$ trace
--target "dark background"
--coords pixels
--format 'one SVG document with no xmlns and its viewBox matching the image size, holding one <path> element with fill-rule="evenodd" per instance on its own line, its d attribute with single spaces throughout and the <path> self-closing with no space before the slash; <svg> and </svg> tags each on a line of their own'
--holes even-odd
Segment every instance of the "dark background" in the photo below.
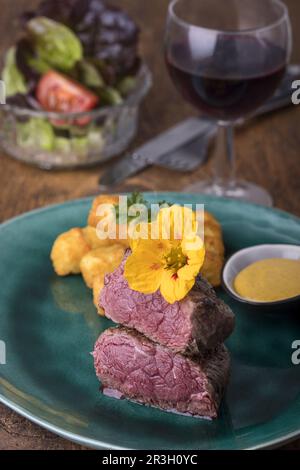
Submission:
<svg viewBox="0 0 300 470">
<path fill-rule="evenodd" d="M 290 108 L 256 120 L 244 129 L 238 131 L 236 141 L 238 165 L 238 170 L 245 178 L 264 186 L 273 194 L 276 206 L 300 216 L 300 148 L 300 106 Z M 194 110 L 178 96 L 170 81 L 165 68 L 162 52 L 163 33 L 168 0 L 115 0 L 110 3 L 123 6 L 137 21 L 141 28 L 141 53 L 150 66 L 154 75 L 154 86 L 143 106 L 139 134 L 132 147 L 140 144 L 188 116 L 195 114 Z M 91 169 L 48 173 L 12 160 L 0 151 L 0 222 L 29 210 L 49 204 L 97 193 L 97 182 L 103 166 L 95 167 Z M 75 449 L 79 447 L 43 430 L 0 405 L 0 449 Z M 130 180 L 130 185 L 138 185 L 151 190 L 179 190 L 200 178 L 210 170 L 210 162 L 192 175 L 186 175 L 153 168 Z M 18 30 L 13 18 L 22 10 L 38 4 L 38 0 L 0 0 L 0 54 L 13 42 Z M 300 62 L 300 0 L 285 0 L 289 8 L 294 32 L 294 43 L 293 62 Z M 300 450 L 300 441 L 287 447 Z"/>
</svg>

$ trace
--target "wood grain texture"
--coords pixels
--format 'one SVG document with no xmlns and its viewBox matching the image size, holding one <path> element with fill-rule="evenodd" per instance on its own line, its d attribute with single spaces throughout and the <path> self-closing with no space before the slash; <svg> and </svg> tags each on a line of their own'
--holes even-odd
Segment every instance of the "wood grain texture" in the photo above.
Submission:
<svg viewBox="0 0 300 470">
<path fill-rule="evenodd" d="M 237 132 L 236 143 L 238 170 L 243 177 L 266 187 L 274 197 L 276 206 L 300 216 L 300 166 L 299 162 L 300 142 L 300 106 L 275 113 L 271 116 L 258 119 L 245 128 Z M 114 0 L 114 3 L 124 6 L 139 22 L 142 32 L 142 53 L 152 69 L 154 76 L 154 86 L 144 103 L 141 116 L 139 134 L 131 148 L 140 144 L 195 112 L 190 106 L 182 101 L 171 84 L 163 63 L 162 46 L 165 16 L 169 0 Z M 16 161 L 0 152 L 0 222 L 32 209 L 96 193 L 99 175 L 108 165 L 84 170 L 52 172 L 44 172 Z M 68 442 L 30 423 L 5 407 L 0 405 L 0 449 L 83 449 L 78 446 Z M 179 190 L 202 177 L 210 171 L 210 163 L 192 175 L 180 174 L 156 168 L 149 169 L 129 181 L 130 186 L 141 186 L 152 190 Z M 18 29 L 13 19 L 22 10 L 38 3 L 38 0 L 0 0 L 1 11 L 0 20 L 0 28 L 1 34 L 0 53 L 13 41 Z M 298 26 L 300 15 L 300 0 L 287 0 L 294 28 L 294 45 L 293 62 L 300 62 L 300 30 Z M 300 440 L 285 447 L 289 449 L 300 449 Z"/>
</svg>

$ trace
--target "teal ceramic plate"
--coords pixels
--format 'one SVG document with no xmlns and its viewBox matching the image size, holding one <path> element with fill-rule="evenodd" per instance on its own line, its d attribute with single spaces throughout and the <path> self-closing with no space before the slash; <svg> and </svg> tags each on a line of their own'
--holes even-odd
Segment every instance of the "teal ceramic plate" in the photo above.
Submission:
<svg viewBox="0 0 300 470">
<path fill-rule="evenodd" d="M 245 308 L 220 290 L 220 295 L 231 305 L 237 317 L 237 327 L 228 344 L 232 357 L 232 377 L 217 421 L 211 422 L 170 414 L 124 401 L 115 401 L 99 394 L 99 384 L 94 373 L 91 352 L 98 335 L 111 324 L 96 315 L 90 293 L 79 276 L 61 279 L 54 275 L 49 258 L 51 246 L 58 234 L 72 227 L 85 225 L 91 201 L 86 199 L 43 209 L 12 220 L 0 227 L 0 275 L 1 283 L 0 306 L 0 340 L 6 344 L 6 365 L 0 365 L 0 400 L 18 413 L 64 437 L 91 447 L 115 449 L 240 449 L 270 447 L 300 436 L 300 367 L 292 364 L 292 343 L 300 338 L 300 315 L 290 315 L 288 310 L 279 316 L 265 315 Z M 222 223 L 228 256 L 239 249 L 255 244 L 272 243 L 300 244 L 300 220 L 282 212 L 227 200 L 171 193 L 146 196 L 152 200 L 167 200 L 180 203 L 202 202 Z"/>
</svg>

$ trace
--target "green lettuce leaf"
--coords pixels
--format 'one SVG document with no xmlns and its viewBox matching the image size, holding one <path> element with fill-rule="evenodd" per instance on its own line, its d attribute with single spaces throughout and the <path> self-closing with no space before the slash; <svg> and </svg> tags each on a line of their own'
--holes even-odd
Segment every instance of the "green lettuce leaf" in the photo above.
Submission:
<svg viewBox="0 0 300 470">
<path fill-rule="evenodd" d="M 19 93 L 22 94 L 26 94 L 28 90 L 24 76 L 22 74 L 19 70 L 16 64 L 16 51 L 15 47 L 11 47 L 8 51 L 6 55 L 4 68 L 2 72 L 2 78 L 5 84 L 6 88 L 6 96 L 9 97 L 13 96 Z"/>
<path fill-rule="evenodd" d="M 123 103 L 123 100 L 121 95 L 118 90 L 112 87 L 106 87 L 100 90 L 99 91 L 99 95 L 101 99 L 101 104 L 110 106 L 111 105 L 118 105 Z"/>
<path fill-rule="evenodd" d="M 137 85 L 137 80 L 136 78 L 131 76 L 126 76 L 128 77 L 125 77 L 118 83 L 117 88 L 119 92 L 120 92 L 122 96 L 126 97 L 132 93 L 136 87 Z"/>
<path fill-rule="evenodd" d="M 45 120 L 37 118 L 31 118 L 28 122 L 22 123 L 17 124 L 17 141 L 19 146 L 25 148 L 41 149 L 47 151 L 53 150 L 55 140 L 55 136 L 53 128 L 51 124 Z"/>
<path fill-rule="evenodd" d="M 64 71 L 68 71 L 72 69 L 78 61 L 82 60 L 83 54 L 83 49 L 80 41 L 74 33 L 66 26 L 50 19 L 43 17 L 37 17 L 28 22 L 27 27 L 29 33 L 37 52 L 38 56 L 42 62 L 45 62 L 54 68 Z"/>
<path fill-rule="evenodd" d="M 97 68 L 91 61 L 85 59 L 81 61 L 77 64 L 78 72 L 78 78 L 77 76 L 78 81 L 87 87 L 92 88 L 102 88 L 105 84 L 102 76 L 100 72 Z"/>
</svg>

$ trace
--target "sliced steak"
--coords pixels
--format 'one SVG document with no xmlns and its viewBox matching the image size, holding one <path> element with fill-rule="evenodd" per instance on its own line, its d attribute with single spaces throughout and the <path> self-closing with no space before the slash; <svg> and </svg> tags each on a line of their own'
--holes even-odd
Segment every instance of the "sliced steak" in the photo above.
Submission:
<svg viewBox="0 0 300 470">
<path fill-rule="evenodd" d="M 159 292 L 151 295 L 147 295 L 131 290 L 124 276 L 124 266 L 128 253 L 120 267 L 114 272 L 106 276 L 105 285 L 100 298 L 100 306 L 104 309 L 106 317 L 117 323 L 137 330 L 152 340 L 170 348 L 175 352 L 192 353 L 214 348 L 225 340 L 232 332 L 234 328 L 234 316 L 230 308 L 218 298 L 212 287 L 205 281 L 199 277 L 193 289 L 184 300 L 170 305 Z"/>
<path fill-rule="evenodd" d="M 153 406 L 165 410 L 195 416 L 210 418 L 216 418 L 224 389 L 228 381 L 230 362 L 229 355 L 224 345 L 220 346 L 210 355 L 194 358 L 174 353 L 168 349 L 153 342 L 137 332 L 123 327 L 110 329 L 102 334 L 95 345 L 94 358 L 96 373 L 102 384 L 103 393 L 114 398 L 126 398 L 142 404 Z"/>
</svg>

